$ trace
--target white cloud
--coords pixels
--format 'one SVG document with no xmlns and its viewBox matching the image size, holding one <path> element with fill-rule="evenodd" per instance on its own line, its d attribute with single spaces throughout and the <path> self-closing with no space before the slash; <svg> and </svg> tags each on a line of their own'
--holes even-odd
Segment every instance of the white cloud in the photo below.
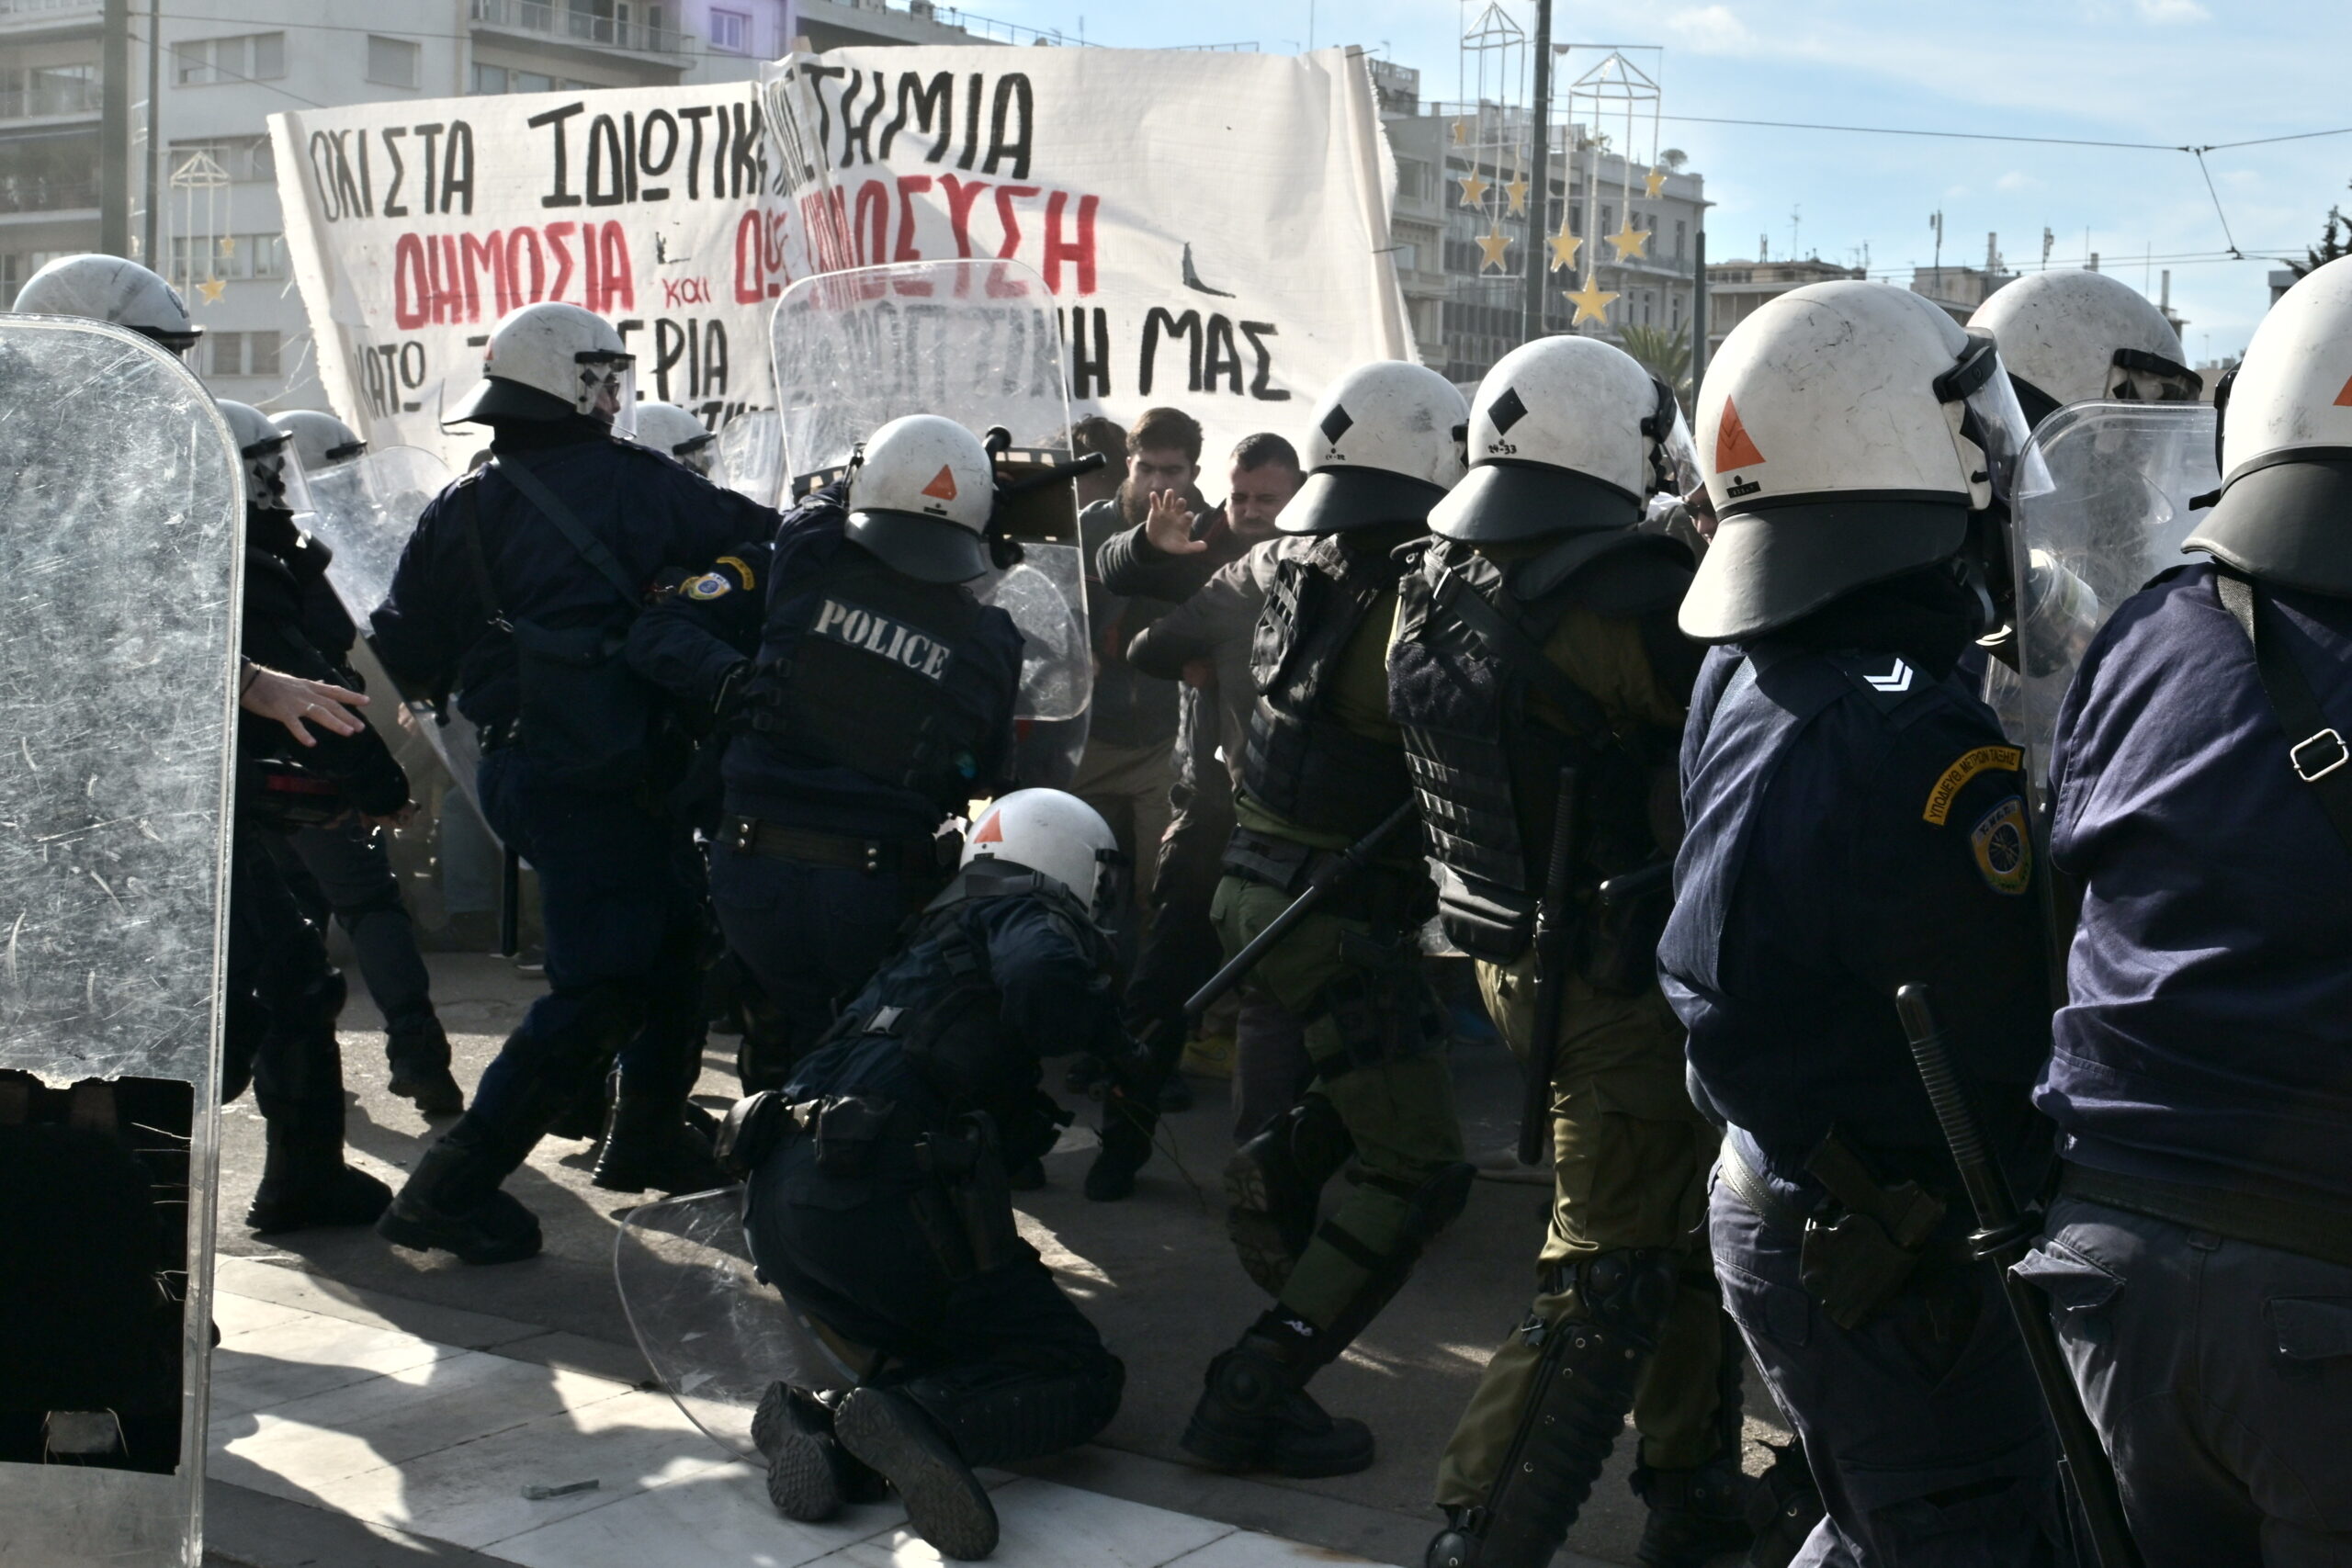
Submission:
<svg viewBox="0 0 2352 1568">
<path fill-rule="evenodd" d="M 2154 25 L 2183 24 L 2211 20 L 2210 12 L 2197 0 L 2134 0 L 2135 7 L 2143 19 Z"/>
<path fill-rule="evenodd" d="M 1666 17 L 1666 26 L 1679 40 L 1701 54 L 1746 55 L 1759 52 L 1760 40 L 1728 6 L 1719 4 L 1677 11 Z"/>
<path fill-rule="evenodd" d="M 2042 188 L 2045 182 L 2020 170 L 2011 170 L 2001 175 L 1995 182 L 1995 187 L 1999 191 L 2012 193 Z"/>
</svg>

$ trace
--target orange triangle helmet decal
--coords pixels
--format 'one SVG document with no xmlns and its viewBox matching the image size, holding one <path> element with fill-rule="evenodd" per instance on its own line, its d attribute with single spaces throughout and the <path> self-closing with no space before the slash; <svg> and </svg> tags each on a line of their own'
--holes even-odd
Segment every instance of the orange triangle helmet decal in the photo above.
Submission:
<svg viewBox="0 0 2352 1568">
<path fill-rule="evenodd" d="M 1721 472 L 1763 464 L 1767 460 L 1747 432 L 1732 400 L 1726 396 L 1718 427 L 1714 467 Z"/>
<path fill-rule="evenodd" d="M 2349 378 L 2335 401 L 2335 406 L 2343 407 L 2352 407 L 2352 378 Z"/>
<path fill-rule="evenodd" d="M 1001 843 L 1004 838 L 1001 812 L 990 812 L 980 824 L 972 838 L 974 843 Z"/>
<path fill-rule="evenodd" d="M 952 501 L 956 499 L 958 492 L 951 467 L 944 464 L 935 478 L 920 492 L 923 495 L 944 501 Z"/>
</svg>

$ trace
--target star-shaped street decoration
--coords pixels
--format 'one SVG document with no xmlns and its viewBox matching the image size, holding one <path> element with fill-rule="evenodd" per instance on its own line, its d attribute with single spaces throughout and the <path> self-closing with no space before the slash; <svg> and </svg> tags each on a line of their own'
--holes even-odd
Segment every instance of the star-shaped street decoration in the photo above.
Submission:
<svg viewBox="0 0 2352 1568">
<path fill-rule="evenodd" d="M 1454 145 L 1466 145 L 1468 141 L 1468 128 L 1465 122 L 1458 118 L 1451 123 L 1452 140 Z"/>
<path fill-rule="evenodd" d="M 1512 179 L 1502 187 L 1508 195 L 1509 211 L 1514 215 L 1525 212 L 1529 194 L 1532 188 L 1532 183 L 1522 172 L 1515 172 Z"/>
<path fill-rule="evenodd" d="M 218 304 L 225 294 L 225 281 L 212 277 L 197 284 L 197 290 L 205 304 Z"/>
<path fill-rule="evenodd" d="M 1607 308 L 1620 297 L 1617 292 L 1600 290 L 1595 279 L 1588 278 L 1577 291 L 1564 291 L 1564 297 L 1577 308 L 1572 326 L 1592 321 L 1607 325 Z"/>
<path fill-rule="evenodd" d="M 1501 231 L 1498 219 L 1487 234 L 1475 237 L 1475 242 L 1482 252 L 1481 271 L 1505 269 L 1505 252 L 1511 240 Z"/>
<path fill-rule="evenodd" d="M 1484 196 L 1490 187 L 1476 169 L 1459 177 L 1462 188 L 1462 205 L 1476 207 L 1482 206 Z"/>
<path fill-rule="evenodd" d="M 1572 234 L 1564 222 L 1560 231 L 1548 239 L 1551 254 L 1549 266 L 1552 271 L 1573 270 L 1583 242 L 1581 237 Z"/>
<path fill-rule="evenodd" d="M 1665 169 L 1655 167 L 1649 168 L 1644 176 L 1647 197 L 1655 199 L 1660 196 L 1668 176 Z"/>
<path fill-rule="evenodd" d="M 1617 260 L 1621 262 L 1644 256 L 1649 236 L 1646 231 L 1634 227 L 1630 212 L 1622 230 L 1606 237 L 1617 253 Z"/>
</svg>

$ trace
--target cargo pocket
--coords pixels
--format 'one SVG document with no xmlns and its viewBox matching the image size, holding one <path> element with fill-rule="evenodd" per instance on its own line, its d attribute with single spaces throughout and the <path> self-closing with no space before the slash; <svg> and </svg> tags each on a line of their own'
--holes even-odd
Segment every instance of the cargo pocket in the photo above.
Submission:
<svg viewBox="0 0 2352 1568">
<path fill-rule="evenodd" d="M 2352 1297 L 2284 1297 L 2272 1299 L 2266 1308 L 2279 1356 L 2293 1363 L 2313 1363 L 2352 1358 Z"/>
<path fill-rule="evenodd" d="M 2070 1325 L 2084 1314 L 2097 1313 L 2108 1306 L 2124 1287 L 2122 1278 L 2058 1238 L 2044 1237 L 2011 1269 L 2012 1275 L 2039 1290 L 2066 1314 Z"/>
</svg>

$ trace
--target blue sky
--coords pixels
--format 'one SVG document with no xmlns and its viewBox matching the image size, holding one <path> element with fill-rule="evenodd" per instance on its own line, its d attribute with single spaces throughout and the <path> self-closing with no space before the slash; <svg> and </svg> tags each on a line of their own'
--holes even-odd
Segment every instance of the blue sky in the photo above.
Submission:
<svg viewBox="0 0 2352 1568">
<path fill-rule="evenodd" d="M 2177 144 L 2213 144 L 2352 126 L 2343 68 L 2352 54 L 2352 6 L 2308 0 L 1979 0 L 1968 5 L 1818 0 L 1558 0 L 1554 26 L 1560 40 L 1661 44 L 1665 113 Z M 1945 261 L 1981 264 L 1990 231 L 2013 267 L 2037 265 L 2045 225 L 2055 232 L 2052 263 L 2081 263 L 2086 230 L 2103 267 L 2154 293 L 2167 265 L 2193 361 L 2238 353 L 2268 301 L 2263 251 L 2300 250 L 2315 239 L 2330 205 L 2352 206 L 2352 134 L 2210 152 L 2206 159 L 2234 242 L 2254 260 L 2210 259 L 2228 243 L 2196 161 L 2187 153 L 1668 123 L 1664 134 L 1707 178 L 1711 255 L 1753 256 L 1760 232 L 1784 255 L 1797 209 L 1799 251 L 1852 264 L 1866 244 L 1874 271 L 1931 262 L 1930 212 L 1945 213 Z M 1180 5 L 1103 0 L 977 0 L 970 9 L 1024 26 L 1084 33 L 1090 42 L 1141 47 L 1252 40 L 1268 51 L 1292 51 L 1308 39 L 1310 0 L 1185 0 Z M 1421 71 L 1425 97 L 1458 97 L 1457 38 L 1484 0 L 1312 0 L 1315 43 L 1364 43 Z M 1504 4 L 1532 28 L 1532 4 Z"/>
</svg>

